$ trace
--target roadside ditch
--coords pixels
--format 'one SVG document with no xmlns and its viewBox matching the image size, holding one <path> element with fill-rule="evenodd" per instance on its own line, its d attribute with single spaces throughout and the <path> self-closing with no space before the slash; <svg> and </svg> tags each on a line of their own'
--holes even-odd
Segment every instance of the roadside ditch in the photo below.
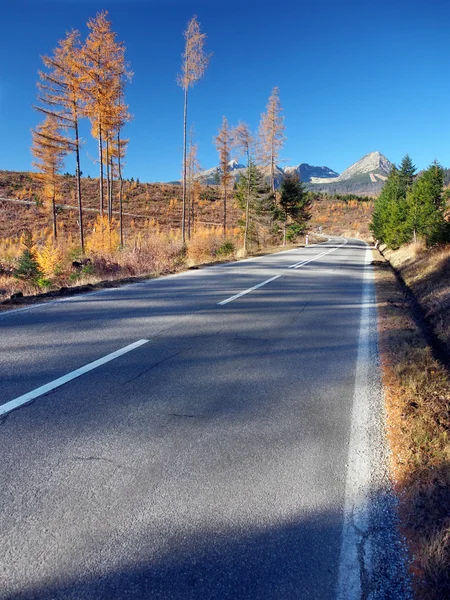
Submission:
<svg viewBox="0 0 450 600">
<path fill-rule="evenodd" d="M 449 357 L 450 341 L 446 319 L 447 312 L 450 308 L 450 274 L 448 268 L 450 253 L 447 249 L 424 250 L 411 247 L 400 251 L 374 251 L 373 262 L 375 273 L 379 327 L 379 343 L 387 420 L 387 431 L 391 452 L 391 470 L 398 499 L 402 533 L 407 542 L 410 555 L 410 568 L 416 598 L 422 600 L 442 600 L 450 597 L 450 363 Z"/>
</svg>

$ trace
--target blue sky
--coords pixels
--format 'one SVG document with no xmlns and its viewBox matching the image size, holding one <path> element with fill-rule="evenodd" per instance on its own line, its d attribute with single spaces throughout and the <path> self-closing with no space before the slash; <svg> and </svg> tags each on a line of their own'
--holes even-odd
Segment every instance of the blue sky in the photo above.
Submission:
<svg viewBox="0 0 450 600">
<path fill-rule="evenodd" d="M 127 56 L 135 75 L 125 94 L 134 118 L 126 133 L 130 140 L 125 177 L 139 177 L 141 181 L 165 181 L 179 178 L 181 167 L 183 93 L 176 83 L 183 50 L 182 33 L 189 18 L 197 14 L 213 57 L 204 78 L 190 92 L 189 122 L 194 123 L 202 168 L 210 168 L 218 162 L 212 141 L 224 114 L 233 125 L 243 119 L 255 130 L 273 86 L 279 86 L 285 118 L 287 140 L 281 156 L 287 164 L 325 165 L 339 172 L 370 151 L 379 150 L 395 163 L 408 152 L 419 169 L 436 159 L 450 168 L 450 2 L 446 0 L 351 0 L 221 1 L 156 0 L 92 2 L 88 0 L 28 1 L 6 2 L 1 11 L 0 34 L 0 169 L 23 170 L 31 169 L 30 130 L 42 119 L 32 108 L 36 95 L 37 72 L 42 66 L 40 55 L 50 54 L 67 30 L 78 28 L 85 37 L 87 19 L 103 9 L 107 9 L 115 31 L 127 47 Z M 83 128 L 82 171 L 96 176 L 95 151 L 87 123 Z M 67 170 L 73 170 L 73 161 L 67 160 Z"/>
</svg>

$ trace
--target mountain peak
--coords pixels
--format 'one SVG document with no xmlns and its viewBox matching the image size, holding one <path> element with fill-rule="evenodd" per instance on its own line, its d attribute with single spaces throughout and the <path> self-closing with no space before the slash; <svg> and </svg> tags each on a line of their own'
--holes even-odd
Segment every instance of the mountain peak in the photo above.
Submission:
<svg viewBox="0 0 450 600">
<path fill-rule="evenodd" d="M 380 175 L 387 176 L 392 167 L 392 163 L 382 154 L 378 151 L 373 151 L 364 156 L 345 170 L 338 178 L 339 181 L 344 181 L 357 175 L 380 172 Z"/>
</svg>

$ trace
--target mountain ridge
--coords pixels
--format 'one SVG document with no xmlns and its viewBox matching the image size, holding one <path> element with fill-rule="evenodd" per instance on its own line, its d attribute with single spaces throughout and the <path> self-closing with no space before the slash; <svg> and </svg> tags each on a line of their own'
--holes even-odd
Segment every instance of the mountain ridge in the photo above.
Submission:
<svg viewBox="0 0 450 600">
<path fill-rule="evenodd" d="M 282 168 L 276 165 L 275 172 L 275 182 L 278 187 L 287 173 L 296 172 L 307 190 L 332 194 L 343 193 L 352 193 L 372 196 L 379 194 L 393 165 L 385 156 L 378 151 L 374 151 L 365 155 L 346 169 L 340 174 L 326 166 L 313 166 L 306 163 L 300 163 L 294 166 L 289 166 Z M 203 184 L 215 184 L 219 183 L 221 171 L 219 167 L 214 167 L 200 173 L 197 177 Z M 227 164 L 235 182 L 245 173 L 246 167 L 234 159 Z M 269 167 L 261 167 L 261 171 L 268 177 L 271 173 Z"/>
</svg>

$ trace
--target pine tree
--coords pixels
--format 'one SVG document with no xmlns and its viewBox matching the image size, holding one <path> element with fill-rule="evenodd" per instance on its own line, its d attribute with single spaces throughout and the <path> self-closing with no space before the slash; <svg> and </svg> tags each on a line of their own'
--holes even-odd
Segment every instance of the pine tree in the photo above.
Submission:
<svg viewBox="0 0 450 600">
<path fill-rule="evenodd" d="M 226 238 L 227 214 L 227 197 L 228 187 L 231 180 L 231 174 L 229 169 L 229 165 L 233 141 L 232 134 L 233 132 L 228 123 L 226 117 L 223 117 L 222 125 L 217 135 L 214 139 L 217 151 L 219 155 L 220 181 L 221 181 L 223 197 L 223 234 Z"/>
<path fill-rule="evenodd" d="M 394 165 L 390 172 L 387 180 L 380 195 L 376 201 L 372 217 L 371 230 L 376 239 L 394 249 L 399 247 L 408 240 L 408 233 L 406 229 L 406 221 L 407 211 L 405 189 L 400 178 L 400 173 L 398 168 Z"/>
<path fill-rule="evenodd" d="M 21 241 L 23 245 L 23 250 L 19 260 L 18 266 L 13 275 L 18 279 L 27 280 L 36 283 L 43 274 L 39 266 L 38 260 L 37 260 L 35 247 L 32 235 L 30 231 L 26 230 L 22 233 Z"/>
<path fill-rule="evenodd" d="M 415 164 L 414 166 L 411 158 L 407 153 L 402 160 L 399 170 L 399 185 L 400 183 L 399 193 L 400 197 L 406 198 L 406 193 L 411 187 L 413 183 L 416 170 Z"/>
<path fill-rule="evenodd" d="M 444 215 L 445 211 L 445 202 L 443 192 L 444 173 L 442 168 L 439 164 L 435 162 L 416 179 L 408 195 L 407 200 L 408 214 L 406 220 L 406 226 L 410 236 L 414 241 L 419 237 L 423 238 L 428 245 L 440 242 L 448 241 L 449 227 Z"/>
<path fill-rule="evenodd" d="M 287 229 L 288 217 L 296 224 L 296 232 L 299 233 L 301 228 L 304 228 L 305 223 L 312 217 L 309 211 L 310 203 L 308 195 L 304 191 L 297 172 L 286 174 L 282 182 L 281 187 L 280 206 L 283 213 L 283 245 L 286 245 L 287 237 Z"/>
<path fill-rule="evenodd" d="M 235 195 L 236 200 L 239 207 L 246 210 L 246 218 L 243 225 L 247 227 L 248 242 L 259 243 L 260 233 L 262 229 L 269 229 L 274 222 L 277 212 L 275 197 L 265 177 L 251 159 L 249 166 L 245 173 L 240 178 L 237 184 Z"/>
<path fill-rule="evenodd" d="M 279 89 L 274 87 L 268 101 L 266 112 L 262 114 L 259 129 L 260 164 L 270 167 L 270 179 L 272 192 L 275 193 L 275 170 L 276 164 L 279 158 L 279 153 L 284 143 L 285 139 L 284 130 L 285 132 L 284 118 L 281 114 L 283 109 L 282 109 L 279 97 Z"/>
<path fill-rule="evenodd" d="M 189 88 L 202 78 L 210 60 L 210 54 L 206 54 L 204 50 L 204 46 L 206 38 L 206 34 L 202 33 L 196 15 L 188 23 L 187 27 L 184 33 L 185 43 L 185 49 L 183 54 L 182 71 L 177 80 L 184 93 L 184 115 L 183 138 L 183 167 L 182 165 L 183 179 L 182 216 L 182 242 L 185 243 L 186 196 L 187 192 L 187 122 L 188 94 Z"/>
</svg>

